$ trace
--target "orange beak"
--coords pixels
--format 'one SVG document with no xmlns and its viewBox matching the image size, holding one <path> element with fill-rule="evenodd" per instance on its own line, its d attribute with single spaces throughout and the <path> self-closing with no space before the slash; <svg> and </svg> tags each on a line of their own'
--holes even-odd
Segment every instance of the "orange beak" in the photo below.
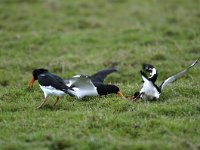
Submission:
<svg viewBox="0 0 200 150">
<path fill-rule="evenodd" d="M 117 95 L 123 98 L 124 99 L 126 99 L 121 91 L 118 91 Z"/>
<path fill-rule="evenodd" d="M 33 77 L 29 84 L 29 88 L 31 89 L 32 88 L 35 81 L 34 77 Z"/>
</svg>

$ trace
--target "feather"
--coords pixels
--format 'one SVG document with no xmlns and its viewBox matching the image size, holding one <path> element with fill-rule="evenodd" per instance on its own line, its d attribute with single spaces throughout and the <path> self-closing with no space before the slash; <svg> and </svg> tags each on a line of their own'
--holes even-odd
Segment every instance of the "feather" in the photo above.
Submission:
<svg viewBox="0 0 200 150">
<path fill-rule="evenodd" d="M 112 69 L 105 69 L 98 72 L 91 76 L 91 79 L 93 83 L 95 82 L 99 82 L 103 83 L 105 79 L 107 76 L 108 75 L 111 73 L 116 72 L 118 71 L 114 68 L 110 68 Z"/>
<path fill-rule="evenodd" d="M 181 77 L 186 73 L 188 72 L 190 68 L 191 68 L 195 65 L 196 65 L 199 59 L 198 57 L 198 59 L 194 61 L 191 65 L 184 70 L 180 72 L 175 75 L 172 76 L 168 78 L 161 84 L 159 88 L 160 88 L 161 91 L 168 85 L 173 82 L 177 80 L 177 79 Z"/>
</svg>

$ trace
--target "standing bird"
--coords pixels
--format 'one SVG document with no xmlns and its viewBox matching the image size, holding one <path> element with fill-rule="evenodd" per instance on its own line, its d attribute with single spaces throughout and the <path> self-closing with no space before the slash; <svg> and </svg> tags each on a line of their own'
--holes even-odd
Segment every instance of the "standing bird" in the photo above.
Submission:
<svg viewBox="0 0 200 150">
<path fill-rule="evenodd" d="M 36 80 L 38 80 L 40 88 L 41 88 L 44 93 L 44 100 L 41 104 L 41 105 L 36 108 L 41 108 L 46 103 L 48 95 L 52 94 L 57 96 L 57 98 L 54 104 L 52 105 L 55 107 L 59 100 L 59 97 L 66 93 L 67 95 L 69 90 L 69 88 L 72 92 L 73 90 L 74 89 L 70 89 L 65 83 L 63 79 L 58 76 L 55 75 L 48 72 L 48 70 L 42 68 L 40 69 L 34 69 L 32 73 L 33 77 L 29 85 L 30 90 L 32 88 L 35 81 Z"/>
<path fill-rule="evenodd" d="M 87 96 L 98 96 L 111 94 L 113 93 L 118 95 L 119 96 L 124 98 L 123 94 L 122 93 L 119 88 L 116 85 L 106 84 L 103 83 L 107 75 L 113 72 L 116 72 L 117 70 L 113 68 L 109 69 L 105 69 L 98 72 L 91 76 L 79 75 L 77 75 L 69 79 L 65 80 L 67 86 L 73 89 L 73 91 L 69 90 L 69 94 L 78 98 L 79 99 L 80 99 Z"/>
<path fill-rule="evenodd" d="M 155 100 L 159 99 L 159 97 L 161 93 L 162 90 L 168 85 L 184 75 L 185 73 L 189 71 L 189 69 L 196 65 L 199 59 L 198 57 L 198 59 L 194 61 L 191 65 L 182 71 L 170 77 L 163 81 L 161 85 L 158 87 L 155 83 L 157 79 L 157 72 L 155 68 L 152 65 L 148 64 L 144 64 L 143 66 L 143 70 L 150 73 L 151 76 L 149 77 L 148 78 L 144 71 L 140 71 L 140 72 L 142 76 L 143 82 L 144 82 L 141 90 L 139 91 L 141 92 L 136 92 L 133 97 L 134 100 L 141 98 L 141 99 L 152 100 L 156 99 Z"/>
</svg>

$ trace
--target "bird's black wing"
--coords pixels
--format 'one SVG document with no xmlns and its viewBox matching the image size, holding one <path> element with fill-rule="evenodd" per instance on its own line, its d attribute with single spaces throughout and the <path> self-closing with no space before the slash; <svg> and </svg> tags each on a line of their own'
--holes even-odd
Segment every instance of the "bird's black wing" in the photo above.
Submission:
<svg viewBox="0 0 200 150">
<path fill-rule="evenodd" d="M 173 82 L 184 75 L 187 71 L 188 73 L 188 70 L 194 66 L 195 65 L 196 65 L 199 59 L 198 57 L 198 59 L 194 61 L 191 65 L 184 70 L 180 72 L 175 75 L 172 76 L 168 78 L 161 84 L 159 88 L 161 89 L 159 90 L 161 90 L 171 83 Z"/>
<path fill-rule="evenodd" d="M 108 74 L 115 72 L 117 72 L 117 69 L 113 68 L 109 68 L 111 69 L 105 69 L 100 71 L 96 73 L 91 76 L 91 80 L 94 84 L 94 82 L 98 82 L 103 83 L 104 81 L 104 80 Z"/>
<path fill-rule="evenodd" d="M 66 91 L 70 88 L 68 87 L 67 87 L 63 79 L 58 76 L 55 75 L 50 73 L 43 73 L 45 74 L 40 74 L 38 77 L 38 81 L 41 86 L 51 86 L 57 89 L 65 92 L 66 93 L 68 92 Z"/>
</svg>

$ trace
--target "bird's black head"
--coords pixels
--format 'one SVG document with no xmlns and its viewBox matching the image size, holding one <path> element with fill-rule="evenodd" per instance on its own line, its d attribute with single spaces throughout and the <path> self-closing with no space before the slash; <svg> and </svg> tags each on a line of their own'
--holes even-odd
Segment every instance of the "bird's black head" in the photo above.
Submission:
<svg viewBox="0 0 200 150">
<path fill-rule="evenodd" d="M 140 91 L 139 93 L 138 91 L 134 93 L 134 97 L 138 97 L 140 95 Z"/>
<path fill-rule="evenodd" d="M 46 69 L 41 68 L 39 69 L 34 69 L 32 73 L 34 79 L 37 80 L 39 75 L 42 74 L 46 72 L 48 72 L 48 70 Z"/>
<path fill-rule="evenodd" d="M 118 87 L 115 85 L 107 85 L 101 84 L 103 85 L 99 85 L 98 84 L 97 89 L 99 95 L 104 95 L 113 94 L 111 93 L 116 94 L 121 97 L 124 97 L 122 93 L 119 88 L 120 87 Z"/>
<path fill-rule="evenodd" d="M 151 73 L 154 67 L 153 65 L 149 64 L 143 64 L 142 67 L 144 71 Z"/>
<path fill-rule="evenodd" d="M 143 70 L 149 73 L 150 73 L 150 77 L 147 78 L 154 83 L 157 79 L 158 76 L 156 68 L 152 65 L 150 64 L 143 64 L 142 69 L 143 67 Z"/>
<path fill-rule="evenodd" d="M 37 80 L 39 75 L 43 73 L 48 72 L 48 70 L 47 69 L 39 68 L 41 69 L 37 69 L 33 70 L 32 74 L 33 76 L 32 80 L 30 81 L 29 88 L 31 89 L 32 88 L 35 81 L 36 80 Z"/>
<path fill-rule="evenodd" d="M 119 87 L 118 87 L 114 85 L 106 85 L 105 88 L 108 94 L 115 93 L 116 94 L 120 91 Z"/>
</svg>

